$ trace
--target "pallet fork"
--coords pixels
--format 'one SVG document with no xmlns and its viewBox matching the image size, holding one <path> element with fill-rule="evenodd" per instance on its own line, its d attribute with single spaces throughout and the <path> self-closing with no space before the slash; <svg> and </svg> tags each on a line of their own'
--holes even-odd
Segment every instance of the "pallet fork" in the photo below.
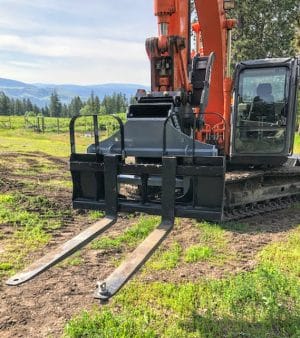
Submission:
<svg viewBox="0 0 300 338">
<path fill-rule="evenodd" d="M 14 276 L 7 281 L 7 285 L 16 286 L 26 282 L 63 260 L 90 242 L 99 235 L 116 223 L 119 211 L 131 212 L 136 211 L 161 215 L 161 222 L 158 226 L 127 258 L 106 280 L 97 283 L 98 288 L 95 294 L 95 298 L 105 301 L 109 300 L 133 275 L 148 259 L 173 228 L 175 216 L 181 217 L 204 218 L 210 220 L 218 220 L 222 218 L 223 212 L 223 205 L 225 166 L 223 157 L 214 157 L 189 158 L 190 164 L 183 164 L 183 159 L 177 156 L 170 156 L 165 150 L 165 141 L 161 164 L 125 164 L 124 129 L 122 121 L 117 118 L 120 126 L 121 142 L 120 152 L 116 154 L 101 154 L 100 149 L 98 122 L 98 116 L 93 115 L 96 153 L 90 154 L 77 154 L 75 147 L 75 122 L 79 116 L 72 119 L 70 126 L 71 152 L 70 166 L 73 182 L 73 207 L 78 208 L 101 210 L 105 210 L 106 216 L 76 236 L 43 257 L 31 265 L 24 271 Z M 119 185 L 120 175 L 127 175 L 140 176 L 142 184 L 142 198 L 138 201 L 124 198 L 119 192 Z M 193 185 L 199 189 L 194 190 L 190 202 L 176 201 L 176 180 L 178 176 L 188 176 L 193 181 Z M 152 174 L 161 177 L 161 197 L 159 201 L 150 201 L 147 196 L 147 181 Z"/>
<path fill-rule="evenodd" d="M 161 222 L 157 228 L 131 253 L 126 261 L 118 268 L 103 282 L 98 282 L 98 289 L 94 297 L 103 301 L 107 300 L 117 292 L 144 263 L 158 246 L 166 237 L 174 225 L 174 206 L 175 198 L 169 198 L 169 192 L 175 189 L 175 164 L 176 158 L 164 158 L 163 182 L 162 203 L 162 217 Z M 7 281 L 6 285 L 15 286 L 24 283 L 35 277 L 69 256 L 86 245 L 96 237 L 112 226 L 117 220 L 116 195 L 114 202 L 111 196 L 107 202 L 108 208 L 106 217 L 95 223 L 87 229 L 83 231 L 78 235 L 32 264 L 24 271 L 14 276 Z M 116 192 L 115 187 L 109 185 L 109 183 L 116 178 L 111 172 L 107 172 L 106 177 L 107 189 L 112 188 L 110 192 Z M 114 162 L 114 157 L 108 157 L 105 162 L 110 164 Z"/>
</svg>

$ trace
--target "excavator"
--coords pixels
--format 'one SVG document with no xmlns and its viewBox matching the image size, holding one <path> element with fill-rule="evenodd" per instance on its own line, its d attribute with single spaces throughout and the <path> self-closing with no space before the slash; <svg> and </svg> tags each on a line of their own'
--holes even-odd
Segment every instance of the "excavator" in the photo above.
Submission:
<svg viewBox="0 0 300 338">
<path fill-rule="evenodd" d="M 106 302 L 118 291 L 147 260 L 173 228 L 175 216 L 217 222 L 234 220 L 284 208 L 296 202 L 300 196 L 300 164 L 298 156 L 292 156 L 296 124 L 297 102 L 297 90 L 299 83 L 300 60 L 296 58 L 272 58 L 244 61 L 236 65 L 233 77 L 231 67 L 231 51 L 232 31 L 236 25 L 236 20 L 229 18 L 229 12 L 235 5 L 233 0 L 154 0 L 154 11 L 158 25 L 158 36 L 146 40 L 146 50 L 151 66 L 151 91 L 137 90 L 136 103 L 129 106 L 126 123 L 114 116 L 120 129 L 106 140 L 101 137 L 98 115 L 92 115 L 94 140 L 85 154 L 76 152 L 76 122 L 81 116 L 74 117 L 70 124 L 71 155 L 70 166 L 73 183 L 73 207 L 78 209 L 103 210 L 106 216 L 8 281 L 7 285 L 18 285 L 28 281 L 84 246 L 115 223 L 119 212 L 136 212 L 161 215 L 161 223 L 106 280 L 99 282 L 95 297 Z"/>
</svg>

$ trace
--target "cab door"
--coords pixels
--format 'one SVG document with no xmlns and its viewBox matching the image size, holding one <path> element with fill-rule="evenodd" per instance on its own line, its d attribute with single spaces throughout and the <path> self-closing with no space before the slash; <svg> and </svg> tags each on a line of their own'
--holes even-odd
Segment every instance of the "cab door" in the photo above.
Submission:
<svg viewBox="0 0 300 338">
<path fill-rule="evenodd" d="M 231 149 L 231 162 L 237 164 L 268 166 L 276 166 L 285 162 L 292 152 L 294 140 L 295 127 L 297 110 L 296 107 L 296 99 L 299 71 L 299 64 L 297 59 L 268 59 L 243 62 L 238 65 L 236 70 L 234 102 L 232 118 Z"/>
</svg>

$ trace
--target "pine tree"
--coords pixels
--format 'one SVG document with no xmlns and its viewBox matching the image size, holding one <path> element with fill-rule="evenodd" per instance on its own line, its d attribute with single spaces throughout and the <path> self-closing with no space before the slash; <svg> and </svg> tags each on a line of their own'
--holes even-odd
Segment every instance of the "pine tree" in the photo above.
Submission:
<svg viewBox="0 0 300 338">
<path fill-rule="evenodd" d="M 26 109 L 24 110 L 29 111 L 34 111 L 34 108 L 31 101 L 29 100 L 31 99 L 26 99 Z"/>
<path fill-rule="evenodd" d="M 25 112 L 23 104 L 21 100 L 17 99 L 16 99 L 14 103 L 13 111 L 13 115 L 24 115 Z"/>
<path fill-rule="evenodd" d="M 40 115 L 41 114 L 41 110 L 40 109 L 37 105 L 33 105 L 33 111 L 34 111 L 36 115 Z"/>
<path fill-rule="evenodd" d="M 49 108 L 50 116 L 53 117 L 60 117 L 62 114 L 62 105 L 59 99 L 58 95 L 55 90 L 51 95 L 50 100 L 50 104 Z"/>
<path fill-rule="evenodd" d="M 49 106 L 48 108 L 47 104 L 44 108 L 44 112 L 43 115 L 46 116 L 50 116 Z"/>
<path fill-rule="evenodd" d="M 100 101 L 99 97 L 94 95 L 94 92 L 91 92 L 91 96 L 90 97 L 87 101 L 87 105 L 86 110 L 88 113 L 89 114 L 99 114 L 100 112 Z"/>
<path fill-rule="evenodd" d="M 0 95 L 0 115 L 10 115 L 10 99 L 6 96 L 4 92 L 1 92 Z"/>
<path fill-rule="evenodd" d="M 98 96 L 95 96 L 95 100 L 94 105 L 95 113 L 98 114 L 100 113 L 100 109 L 101 105 L 100 100 Z"/>
<path fill-rule="evenodd" d="M 69 115 L 69 110 L 67 105 L 65 104 L 62 105 L 61 113 L 61 117 L 68 117 Z"/>
<path fill-rule="evenodd" d="M 71 100 L 71 102 L 69 106 L 69 116 L 75 116 L 80 114 L 80 110 L 81 110 L 83 106 L 83 103 L 78 95 Z"/>
</svg>

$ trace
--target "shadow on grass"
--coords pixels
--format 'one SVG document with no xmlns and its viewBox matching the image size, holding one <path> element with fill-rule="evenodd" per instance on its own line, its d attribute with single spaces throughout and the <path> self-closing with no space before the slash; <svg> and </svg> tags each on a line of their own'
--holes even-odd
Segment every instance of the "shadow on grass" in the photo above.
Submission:
<svg viewBox="0 0 300 338">
<path fill-rule="evenodd" d="M 226 317 L 221 319 L 216 317 L 207 317 L 194 313 L 190 321 L 179 323 L 179 327 L 187 334 L 191 334 L 191 336 L 196 336 L 208 338 L 223 337 L 229 338 L 238 337 L 251 337 L 269 338 L 274 337 L 287 338 L 293 337 L 295 338 L 300 336 L 300 316 L 289 316 L 283 320 L 275 317 L 269 317 L 264 320 L 257 322 L 253 321 L 253 322 L 245 320 L 235 320 L 230 317 Z"/>
</svg>

